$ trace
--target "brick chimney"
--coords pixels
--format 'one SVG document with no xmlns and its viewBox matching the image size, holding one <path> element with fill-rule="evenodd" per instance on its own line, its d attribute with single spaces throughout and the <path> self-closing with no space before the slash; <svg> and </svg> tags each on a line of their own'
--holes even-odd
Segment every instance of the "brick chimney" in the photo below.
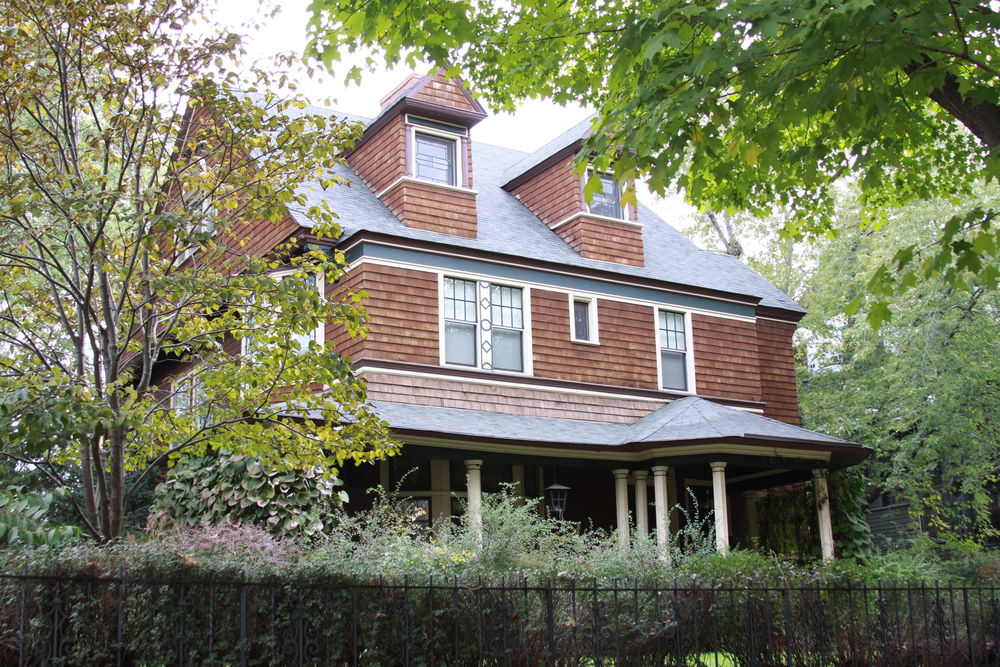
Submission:
<svg viewBox="0 0 1000 667">
<path fill-rule="evenodd" d="M 448 78 L 441 71 L 427 76 L 411 75 L 382 99 L 382 112 L 367 128 L 362 138 L 347 157 L 348 163 L 402 223 L 414 228 L 472 238 L 477 236 L 476 192 L 473 188 L 472 159 L 470 129 L 487 115 L 482 107 L 458 80 Z"/>
</svg>

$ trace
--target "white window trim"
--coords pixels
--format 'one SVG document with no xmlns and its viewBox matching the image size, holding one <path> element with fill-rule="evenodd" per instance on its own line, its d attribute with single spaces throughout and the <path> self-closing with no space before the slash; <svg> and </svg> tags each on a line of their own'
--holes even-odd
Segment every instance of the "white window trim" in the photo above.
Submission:
<svg viewBox="0 0 1000 667">
<path fill-rule="evenodd" d="M 408 144 L 410 151 L 408 158 L 409 176 L 415 181 L 439 186 L 465 190 L 466 186 L 463 169 L 461 168 L 462 160 L 466 159 L 462 135 L 447 132 L 421 126 L 410 125 L 408 129 L 410 134 Z M 417 177 L 416 152 L 416 137 L 417 133 L 452 140 L 455 145 L 455 161 L 453 166 L 455 185 Z"/>
<path fill-rule="evenodd" d="M 325 341 L 325 332 L 326 322 L 321 320 L 318 324 L 314 334 L 314 339 L 321 347 Z M 279 270 L 268 274 L 268 277 L 276 280 L 280 280 L 288 276 L 299 272 L 299 269 L 294 268 Z M 321 297 L 325 297 L 325 276 L 321 273 L 316 275 L 316 288 Z M 248 345 L 251 337 L 247 335 L 242 338 L 240 349 L 243 356 L 248 355 Z"/>
<path fill-rule="evenodd" d="M 533 376 L 533 369 L 531 303 L 531 285 L 522 282 L 452 271 L 437 271 L 439 327 L 439 364 L 443 367 L 478 371 L 503 375 L 520 376 Z M 522 289 L 522 352 L 523 370 L 519 372 L 493 368 L 489 369 L 482 368 L 481 343 L 481 319 L 475 323 L 475 346 L 476 362 L 475 366 L 447 363 L 446 358 L 445 339 L 446 327 L 444 296 L 444 281 L 445 277 L 473 281 L 477 283 L 477 302 L 483 298 L 479 293 L 481 281 L 501 286 L 514 287 Z"/>
<path fill-rule="evenodd" d="M 598 301 L 596 297 L 575 293 L 568 293 L 570 329 L 570 342 L 595 346 L 600 346 L 599 336 L 598 319 Z M 587 302 L 588 306 L 588 316 L 590 327 L 591 339 L 580 339 L 576 333 L 575 310 L 575 302 Z"/>
<path fill-rule="evenodd" d="M 689 395 L 697 394 L 695 371 L 693 337 L 691 322 L 691 311 L 679 308 L 667 307 L 655 307 L 652 311 L 653 330 L 656 353 L 656 361 L 658 390 Z M 661 354 L 661 341 L 659 337 L 659 315 L 660 311 L 677 313 L 684 315 L 685 337 L 685 369 L 687 381 L 687 390 L 671 389 L 664 388 L 663 384 Z"/>
<path fill-rule="evenodd" d="M 170 409 L 175 411 L 179 409 L 176 404 L 176 400 L 178 395 L 178 390 L 181 385 L 192 381 L 196 374 L 196 369 L 191 369 L 177 375 L 171 379 Z M 190 411 L 193 406 L 192 395 L 194 386 L 193 382 L 188 389 L 188 405 L 187 410 Z"/>
<path fill-rule="evenodd" d="M 627 223 L 631 222 L 631 217 L 632 209 L 631 204 L 622 204 L 619 200 L 619 205 L 622 213 L 622 217 L 618 218 L 591 213 L 590 205 L 584 196 L 584 205 L 587 214 L 592 215 L 597 218 L 617 222 L 623 222 Z M 618 185 L 620 195 L 624 195 L 624 190 L 623 183 L 614 177 L 614 170 L 597 171 L 589 166 L 583 181 L 581 184 L 584 189 L 586 188 L 586 183 L 593 175 L 610 176 Z M 562 224 L 570 220 L 565 220 Z"/>
</svg>

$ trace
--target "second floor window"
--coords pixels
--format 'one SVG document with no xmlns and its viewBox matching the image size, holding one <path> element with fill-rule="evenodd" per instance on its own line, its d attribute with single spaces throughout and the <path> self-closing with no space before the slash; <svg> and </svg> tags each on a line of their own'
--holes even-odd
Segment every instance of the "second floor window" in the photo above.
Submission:
<svg viewBox="0 0 1000 667">
<path fill-rule="evenodd" d="M 457 140 L 421 132 L 415 132 L 414 137 L 414 161 L 415 177 L 422 179 L 453 186 L 457 183 L 457 171 L 456 156 Z"/>
<path fill-rule="evenodd" d="M 659 322 L 658 332 L 661 373 L 661 388 L 666 389 L 688 391 L 687 370 L 687 344 L 685 322 L 685 316 L 681 313 L 660 310 L 658 314 Z"/>
<path fill-rule="evenodd" d="M 596 323 L 596 300 L 588 297 L 571 296 L 571 311 L 570 317 L 571 323 L 571 341 L 576 342 L 591 343 L 595 344 L 599 341 Z"/>
<path fill-rule="evenodd" d="M 594 214 L 617 219 L 625 219 L 624 211 L 621 202 L 622 194 L 620 185 L 611 174 L 598 174 L 602 188 L 594 194 L 589 206 L 589 211 Z"/>
<path fill-rule="evenodd" d="M 465 279 L 445 277 L 443 282 L 444 332 L 444 363 L 494 370 L 524 372 L 524 311 L 522 288 Z"/>
</svg>

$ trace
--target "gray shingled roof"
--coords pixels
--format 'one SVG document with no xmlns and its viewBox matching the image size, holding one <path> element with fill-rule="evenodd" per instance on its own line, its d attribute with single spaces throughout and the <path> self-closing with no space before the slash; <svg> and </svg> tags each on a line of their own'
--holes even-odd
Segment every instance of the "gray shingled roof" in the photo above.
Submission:
<svg viewBox="0 0 1000 667">
<path fill-rule="evenodd" d="M 309 200 L 306 209 L 292 209 L 292 215 L 302 226 L 312 226 L 304 210 L 325 200 L 339 216 L 346 237 L 362 230 L 467 248 L 625 275 L 659 280 L 760 298 L 762 305 L 804 313 L 798 304 L 735 257 L 699 249 L 692 242 L 646 207 L 639 204 L 639 219 L 643 224 L 645 266 L 636 267 L 582 257 L 511 194 L 502 189 L 510 171 L 530 169 L 530 162 L 546 157 L 546 146 L 531 154 L 489 144 L 473 142 L 473 178 L 477 192 L 478 236 L 472 239 L 407 227 L 392 214 L 351 168 L 339 167 L 334 171 L 350 183 L 350 187 L 335 186 L 323 191 L 316 182 L 305 186 Z M 588 118 L 548 144 L 552 154 L 581 136 L 589 126 Z M 320 113 L 365 123 L 371 121 L 349 113 L 309 106 L 301 113 Z M 294 115 L 294 108 L 285 112 Z"/>
<path fill-rule="evenodd" d="M 532 442 L 617 447 L 629 445 L 711 440 L 724 441 L 736 439 L 747 439 L 808 444 L 861 447 L 853 443 L 719 404 L 697 397 L 686 397 L 671 402 L 632 424 L 622 424 L 514 415 L 480 411 L 375 401 L 374 405 L 379 415 L 396 431 L 440 433 L 449 435 Z"/>
<path fill-rule="evenodd" d="M 535 167 L 562 150 L 576 142 L 591 136 L 591 127 L 596 114 L 590 116 L 544 145 L 533 153 L 528 154 L 520 160 L 505 169 L 500 179 L 501 185 L 505 184 L 516 177 Z"/>
</svg>

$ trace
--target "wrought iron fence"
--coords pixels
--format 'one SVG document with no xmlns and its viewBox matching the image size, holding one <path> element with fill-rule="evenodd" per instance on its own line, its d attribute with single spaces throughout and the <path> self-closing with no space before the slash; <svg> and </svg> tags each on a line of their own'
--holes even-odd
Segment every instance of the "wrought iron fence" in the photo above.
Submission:
<svg viewBox="0 0 1000 667">
<path fill-rule="evenodd" d="M 599 586 L 595 583 L 506 581 L 491 585 L 453 581 L 264 581 L 138 578 L 97 576 L 0 575 L 0 664 L 8 665 L 581 665 L 715 665 L 996 665 L 1000 628 L 1000 597 L 994 588 L 879 586 L 875 587 L 767 586 L 730 587 L 668 584 Z"/>
</svg>

